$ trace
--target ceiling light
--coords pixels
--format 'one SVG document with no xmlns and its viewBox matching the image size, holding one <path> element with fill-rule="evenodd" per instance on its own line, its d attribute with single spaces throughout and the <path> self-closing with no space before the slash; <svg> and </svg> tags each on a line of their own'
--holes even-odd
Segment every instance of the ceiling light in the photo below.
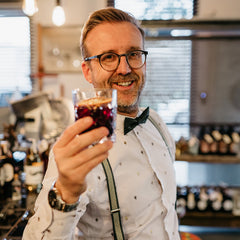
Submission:
<svg viewBox="0 0 240 240">
<path fill-rule="evenodd" d="M 61 5 L 60 2 L 60 0 L 56 0 L 56 5 L 54 9 L 53 8 L 52 20 L 54 24 L 54 25 L 59 26 L 63 25 L 65 22 L 65 14 L 64 10 Z"/>
<path fill-rule="evenodd" d="M 23 0 L 22 9 L 24 13 L 28 16 L 32 16 L 37 12 L 38 12 L 37 0 Z"/>
</svg>

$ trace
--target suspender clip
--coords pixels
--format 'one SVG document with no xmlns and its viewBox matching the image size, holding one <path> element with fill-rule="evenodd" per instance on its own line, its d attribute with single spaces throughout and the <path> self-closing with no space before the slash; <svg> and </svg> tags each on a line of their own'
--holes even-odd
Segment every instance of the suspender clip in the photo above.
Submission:
<svg viewBox="0 0 240 240">
<path fill-rule="evenodd" d="M 111 214 L 118 212 L 120 212 L 120 208 L 116 208 L 118 209 L 113 209 L 111 210 Z"/>
</svg>

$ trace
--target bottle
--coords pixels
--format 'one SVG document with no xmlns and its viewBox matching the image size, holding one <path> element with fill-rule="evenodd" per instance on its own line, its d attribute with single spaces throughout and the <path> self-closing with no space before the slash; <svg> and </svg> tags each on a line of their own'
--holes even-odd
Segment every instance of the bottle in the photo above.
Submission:
<svg viewBox="0 0 240 240">
<path fill-rule="evenodd" d="M 219 143 L 219 154 L 222 155 L 227 155 L 229 150 L 228 151 L 229 147 L 230 143 L 231 143 L 231 139 L 227 132 L 226 126 L 224 127 L 223 125 L 221 129 L 220 130 L 221 135 L 222 133 L 222 138 Z"/>
<path fill-rule="evenodd" d="M 221 137 L 219 139 L 216 135 L 217 129 L 216 131 L 214 126 L 211 126 L 210 129 L 210 133 L 212 140 L 212 142 L 210 144 L 210 154 L 213 155 L 217 155 L 218 151 L 218 143 Z M 214 133 L 215 131 L 215 135 Z"/>
<path fill-rule="evenodd" d="M 202 126 L 200 130 L 199 137 L 199 154 L 204 155 L 210 154 L 209 153 L 210 149 L 210 145 L 208 141 L 209 141 L 208 136 L 209 136 L 206 131 L 206 127 L 204 126 Z"/>
<path fill-rule="evenodd" d="M 176 208 L 177 213 L 180 218 L 184 216 L 186 212 L 187 196 L 187 187 L 179 187 L 178 185 L 177 189 L 177 193 Z"/>
<path fill-rule="evenodd" d="M 210 126 L 206 126 L 205 128 L 205 132 L 203 137 L 207 143 L 208 145 L 208 154 L 213 154 L 215 150 L 215 144 L 214 139 L 211 134 L 211 128 Z"/>
<path fill-rule="evenodd" d="M 220 188 L 219 187 L 215 187 L 215 189 L 214 187 L 210 193 L 209 192 L 209 197 L 211 204 L 211 210 L 215 212 L 219 212 L 222 211 L 223 195 Z"/>
<path fill-rule="evenodd" d="M 187 200 L 187 210 L 190 211 L 195 211 L 196 209 L 196 204 L 195 193 L 195 189 L 194 187 L 190 187 L 188 191 Z"/>
<path fill-rule="evenodd" d="M 16 172 L 14 175 L 14 179 L 12 183 L 12 200 L 15 201 L 20 201 L 22 197 L 21 194 L 21 181 L 19 180 L 19 176 Z"/>
<path fill-rule="evenodd" d="M 198 155 L 199 151 L 199 141 L 197 137 L 193 135 L 194 136 L 191 136 L 188 142 L 188 153 L 194 155 Z"/>
<path fill-rule="evenodd" d="M 216 143 L 216 148 L 217 148 L 214 154 L 219 154 L 219 148 L 220 142 L 222 138 L 222 134 L 220 132 L 220 128 L 217 126 L 216 126 L 212 128 L 211 135 L 212 135 L 214 140 Z"/>
<path fill-rule="evenodd" d="M 206 187 L 202 186 L 201 188 L 200 186 L 200 190 L 199 195 L 197 201 L 197 210 L 200 212 L 204 212 L 208 210 L 209 198 L 209 196 L 208 196 Z"/>
<path fill-rule="evenodd" d="M 224 213 L 225 212 L 232 212 L 233 210 L 233 204 L 234 206 L 233 199 L 234 192 L 233 190 L 229 188 L 225 188 L 224 190 L 223 188 L 223 202 L 222 204 Z"/>
<path fill-rule="evenodd" d="M 26 175 L 25 178 L 25 185 L 29 193 L 30 192 L 34 192 L 39 193 L 39 192 L 41 188 L 42 179 L 43 179 L 44 166 L 43 162 L 39 156 L 37 149 L 36 143 L 35 139 L 31 139 L 31 145 L 28 151 L 27 155 L 25 159 L 24 167 L 24 171 Z"/>
<path fill-rule="evenodd" d="M 229 134 L 232 140 L 229 146 L 229 154 L 232 155 L 237 155 L 238 153 L 239 145 L 240 141 L 240 137 L 239 133 L 235 130 L 233 126 L 230 126 L 229 129 Z"/>
</svg>

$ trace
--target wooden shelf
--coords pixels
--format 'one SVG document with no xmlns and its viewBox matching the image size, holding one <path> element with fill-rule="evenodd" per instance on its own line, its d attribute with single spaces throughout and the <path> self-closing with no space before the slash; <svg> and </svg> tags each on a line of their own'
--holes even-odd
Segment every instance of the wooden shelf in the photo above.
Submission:
<svg viewBox="0 0 240 240">
<path fill-rule="evenodd" d="M 180 219 L 180 225 L 202 226 L 222 227 L 240 227 L 240 216 L 235 216 L 231 214 L 233 213 L 225 213 L 205 212 L 187 212 L 185 216 L 184 217 Z"/>
<path fill-rule="evenodd" d="M 183 154 L 179 156 L 176 156 L 176 161 L 196 162 L 209 163 L 216 163 L 233 164 L 240 164 L 240 157 L 236 156 L 230 156 L 212 155 L 197 155 Z"/>
</svg>

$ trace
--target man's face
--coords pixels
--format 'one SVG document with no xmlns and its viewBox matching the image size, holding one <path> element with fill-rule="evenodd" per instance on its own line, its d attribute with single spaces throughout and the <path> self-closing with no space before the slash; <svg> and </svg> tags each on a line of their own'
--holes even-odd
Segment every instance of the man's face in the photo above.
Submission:
<svg viewBox="0 0 240 240">
<path fill-rule="evenodd" d="M 132 69 L 127 62 L 125 56 L 123 56 L 117 69 L 111 72 L 104 70 L 100 65 L 98 59 L 93 59 L 89 62 L 83 62 L 82 67 L 85 78 L 96 88 L 113 88 L 118 90 L 118 110 L 119 112 L 135 115 L 138 109 L 139 96 L 144 86 L 145 80 L 145 72 L 146 68 L 145 64 L 141 69 Z M 143 40 L 140 31 L 132 24 L 128 22 L 124 22 L 122 23 L 105 23 L 99 25 L 90 31 L 86 39 L 86 46 L 90 57 L 91 56 L 98 55 L 103 53 L 112 52 L 119 54 L 124 54 L 134 50 L 143 50 Z"/>
</svg>

